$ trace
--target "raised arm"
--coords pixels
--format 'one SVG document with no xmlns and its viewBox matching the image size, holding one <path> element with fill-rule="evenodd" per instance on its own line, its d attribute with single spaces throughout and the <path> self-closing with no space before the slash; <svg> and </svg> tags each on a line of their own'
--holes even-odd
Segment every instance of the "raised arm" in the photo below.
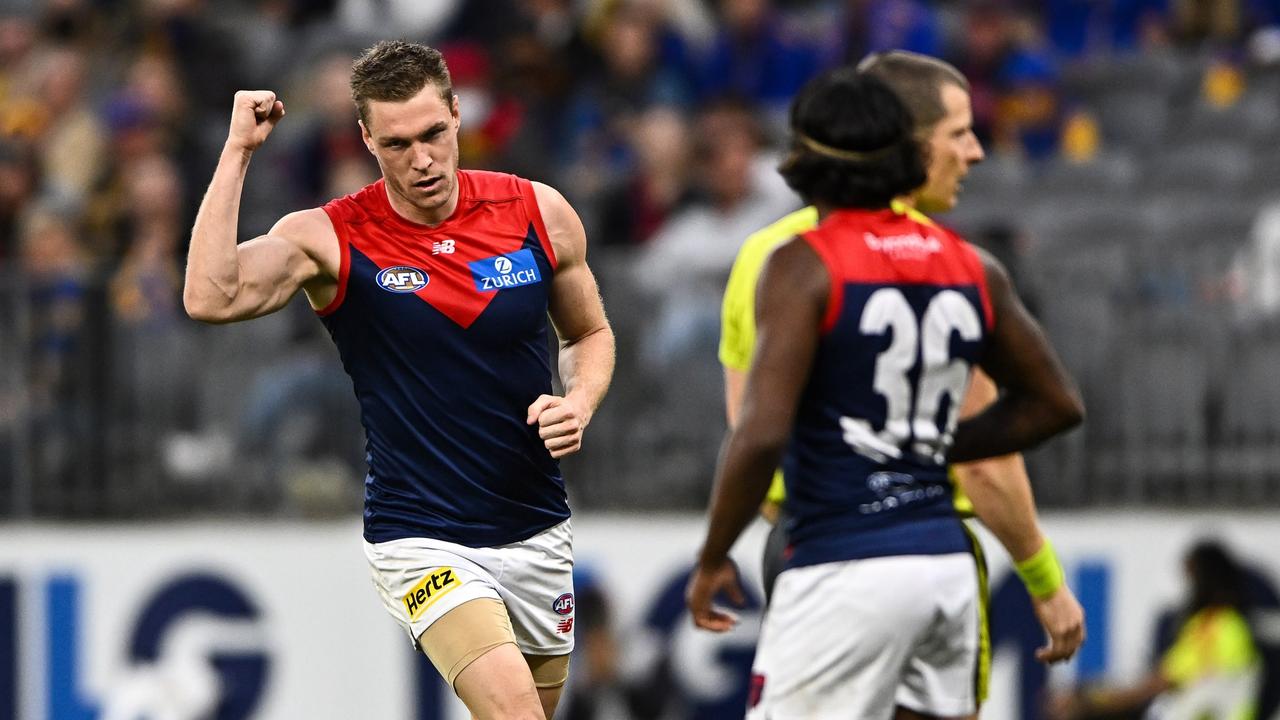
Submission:
<svg viewBox="0 0 1280 720">
<path fill-rule="evenodd" d="M 755 357 L 747 378 L 737 424 L 731 427 L 718 463 L 711 504 L 709 527 L 686 598 L 697 626 L 723 632 L 733 627 L 733 617 L 712 607 L 712 599 L 719 590 L 740 594 L 728 552 L 759 507 L 785 448 L 819 341 L 821 321 L 829 289 L 829 276 L 815 252 L 803 241 L 794 240 L 778 248 L 768 259 L 761 279 L 756 312 L 758 325 Z"/>
<path fill-rule="evenodd" d="M 997 400 L 977 415 L 959 423 L 948 459 L 957 463 L 1023 451 L 1080 423 L 1085 415 L 1078 391 L 1036 322 L 1027 312 L 1016 294 L 1004 268 L 987 253 L 979 251 L 982 255 L 995 317 L 995 327 L 980 365 L 1004 392 Z"/>
<path fill-rule="evenodd" d="M 534 183 L 535 196 L 557 260 L 557 267 L 550 289 L 549 312 L 560 340 L 559 366 L 565 392 L 563 397 L 542 395 L 529 407 L 529 424 L 538 423 L 541 437 L 553 457 L 560 457 L 580 450 L 583 432 L 603 398 L 611 381 L 615 358 L 614 336 L 606 318 L 596 282 L 586 262 L 586 235 L 578 215 L 560 193 L 545 184 Z"/>
<path fill-rule="evenodd" d="M 271 91 L 243 91 L 236 93 L 227 140 L 193 226 L 184 286 L 184 306 L 190 317 L 207 322 L 224 323 L 261 316 L 283 307 L 298 290 L 306 289 L 317 308 L 335 291 L 339 250 L 333 227 L 322 210 L 314 209 L 290 214 L 277 223 L 268 234 L 237 245 L 238 214 L 245 176 L 253 152 L 260 147 L 284 113 L 284 106 Z"/>
</svg>

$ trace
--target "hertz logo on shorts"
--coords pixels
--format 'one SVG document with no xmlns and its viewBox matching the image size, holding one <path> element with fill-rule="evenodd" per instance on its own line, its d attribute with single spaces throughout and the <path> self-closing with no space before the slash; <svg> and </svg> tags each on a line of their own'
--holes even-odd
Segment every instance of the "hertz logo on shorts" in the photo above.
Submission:
<svg viewBox="0 0 1280 720">
<path fill-rule="evenodd" d="M 452 568 L 440 568 L 425 577 L 414 586 L 403 596 L 402 600 L 411 621 L 417 619 L 433 604 L 443 596 L 460 586 L 461 582 Z"/>
</svg>

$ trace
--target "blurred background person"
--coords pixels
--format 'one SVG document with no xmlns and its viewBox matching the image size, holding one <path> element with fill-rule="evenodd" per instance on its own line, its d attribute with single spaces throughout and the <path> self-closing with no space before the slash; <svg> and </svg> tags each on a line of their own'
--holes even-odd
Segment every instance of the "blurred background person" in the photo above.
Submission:
<svg viewBox="0 0 1280 720">
<path fill-rule="evenodd" d="M 1073 720 L 1137 715 L 1174 720 L 1249 720 L 1256 717 L 1263 665 L 1249 620 L 1253 604 L 1246 571 L 1221 543 L 1205 540 L 1189 548 L 1183 560 L 1188 599 L 1176 618 L 1172 643 L 1163 650 L 1157 666 L 1142 681 L 1127 687 L 1096 687 L 1049 698 L 1049 716 L 1056 720 Z"/>
</svg>

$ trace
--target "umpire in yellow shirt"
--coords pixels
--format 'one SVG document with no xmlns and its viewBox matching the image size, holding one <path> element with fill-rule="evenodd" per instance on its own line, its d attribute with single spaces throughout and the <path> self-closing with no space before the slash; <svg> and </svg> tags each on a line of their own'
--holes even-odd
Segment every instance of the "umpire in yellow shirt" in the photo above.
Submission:
<svg viewBox="0 0 1280 720">
<path fill-rule="evenodd" d="M 1068 586 L 1053 548 L 1039 527 L 1030 483 L 1020 454 L 954 466 L 957 512 L 976 517 L 993 533 L 1009 553 L 1032 598 L 1034 610 L 1048 636 L 1048 643 L 1036 653 L 1045 663 L 1069 659 L 1084 641 L 1084 612 Z M 955 206 L 962 181 L 970 166 L 982 161 L 985 155 L 973 131 L 968 82 L 956 68 L 938 59 L 902 50 L 870 55 L 858 65 L 859 71 L 875 75 L 897 93 L 915 119 L 917 137 L 927 150 L 927 181 L 917 191 L 894 202 L 894 209 L 921 222 L 932 223 L 923 213 L 948 211 Z M 783 242 L 818 225 L 818 213 L 813 206 L 792 213 L 747 238 L 735 261 L 724 296 L 719 356 L 725 371 L 726 410 L 730 426 L 736 422 L 755 341 L 754 299 L 757 282 L 767 256 Z M 780 470 L 760 511 L 773 525 L 763 559 L 766 596 L 785 560 L 785 488 Z M 968 417 L 996 399 L 997 387 L 981 370 L 976 370 L 960 414 Z M 984 698 L 989 661 L 989 644 L 985 626 L 983 630 L 984 659 L 980 674 L 980 700 Z M 980 578 L 985 582 L 984 562 L 979 558 Z"/>
</svg>

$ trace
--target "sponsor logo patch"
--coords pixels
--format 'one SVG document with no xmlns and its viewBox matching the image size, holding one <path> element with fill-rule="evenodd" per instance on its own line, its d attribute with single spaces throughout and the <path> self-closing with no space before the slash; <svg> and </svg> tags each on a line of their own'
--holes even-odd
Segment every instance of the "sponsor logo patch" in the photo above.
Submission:
<svg viewBox="0 0 1280 720">
<path fill-rule="evenodd" d="M 432 605 L 442 597 L 458 587 L 462 584 L 453 568 L 446 567 L 438 569 L 426 576 L 415 585 L 403 596 L 402 600 L 411 621 L 416 620 Z"/>
<path fill-rule="evenodd" d="M 529 249 L 523 249 L 512 253 L 486 258 L 469 263 L 476 289 L 482 292 L 488 292 L 528 285 L 542 281 L 535 257 Z"/>
<path fill-rule="evenodd" d="M 870 250 L 890 255 L 893 259 L 922 260 L 933 254 L 942 252 L 943 248 L 941 241 L 932 235 L 923 236 L 918 233 L 886 236 L 878 236 L 869 232 L 864 232 L 864 241 Z"/>
<path fill-rule="evenodd" d="M 559 634 L 566 634 L 572 631 L 574 622 L 574 618 L 565 618 L 557 624 L 556 632 Z"/>
<path fill-rule="evenodd" d="M 429 277 L 426 272 L 418 268 L 410 266 L 397 266 L 381 270 L 376 277 L 377 284 L 385 290 L 396 293 L 413 293 L 429 284 Z"/>
<path fill-rule="evenodd" d="M 574 595 L 571 593 L 564 593 L 555 599 L 552 606 L 555 612 L 560 615 L 569 615 L 573 613 L 574 609 Z"/>
</svg>

